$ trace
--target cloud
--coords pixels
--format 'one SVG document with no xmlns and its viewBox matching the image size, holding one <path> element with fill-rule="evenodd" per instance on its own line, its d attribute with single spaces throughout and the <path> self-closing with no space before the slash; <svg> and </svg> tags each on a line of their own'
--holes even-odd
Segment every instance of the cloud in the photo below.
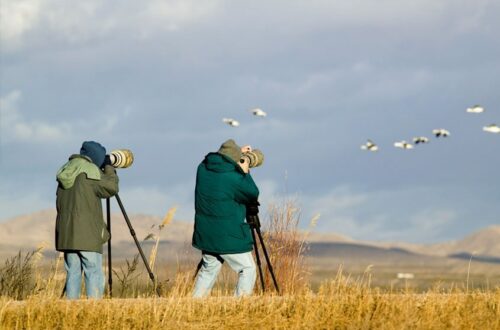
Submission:
<svg viewBox="0 0 500 330">
<path fill-rule="evenodd" d="M 41 0 L 4 0 L 0 6 L 0 42 L 3 47 L 7 47 L 7 50 L 14 48 L 19 47 L 24 36 L 28 32 L 36 26 L 40 13 L 40 8 Z"/>
<path fill-rule="evenodd" d="M 19 109 L 19 104 L 22 99 L 22 94 L 20 90 L 15 90 L 0 98 L 0 108 L 1 132 L 3 133 L 2 142 L 3 144 L 15 141 L 41 143 L 49 141 L 59 141 L 70 135 L 71 127 L 66 124 L 51 124 L 41 121 L 29 121 L 25 119 Z"/>
<path fill-rule="evenodd" d="M 186 26 L 194 23 L 216 13 L 217 8 L 222 1 L 212 0 L 202 2 L 190 0 L 176 0 L 172 1 L 152 0 L 146 3 L 144 10 L 139 13 L 138 18 L 143 24 L 141 24 L 141 36 L 148 36 L 159 31 L 176 31 Z"/>
<path fill-rule="evenodd" d="M 226 0 L 145 0 L 140 2 L 115 0 L 104 1 L 96 0 L 77 1 L 41 0 L 3 0 L 0 9 L 0 26 L 2 46 L 7 51 L 19 50 L 27 46 L 45 47 L 56 42 L 73 45 L 84 44 L 94 41 L 128 40 L 132 38 L 147 39 L 182 30 L 201 23 L 210 28 L 221 22 L 228 27 L 238 24 L 237 28 L 250 36 L 259 35 L 263 32 L 283 38 L 294 38 L 322 30 L 361 28 L 362 29 L 384 29 L 391 31 L 405 25 L 405 31 L 449 31 L 451 36 L 479 29 L 485 27 L 484 18 L 492 4 L 486 0 L 471 3 L 467 1 L 445 1 L 439 2 L 428 0 L 418 1 L 409 3 L 396 0 L 387 0 L 375 2 L 362 0 L 346 1 L 297 1 L 292 4 L 273 3 L 258 1 L 245 5 Z"/>
<path fill-rule="evenodd" d="M 89 138 L 89 132 L 92 132 L 92 136 L 96 139 L 102 137 L 111 135 L 119 126 L 121 121 L 127 118 L 129 114 L 126 109 L 122 112 L 116 111 L 104 112 L 103 114 L 92 116 L 92 119 L 76 120 L 71 123 L 61 122 L 57 122 L 51 123 L 47 121 L 39 120 L 32 120 L 25 118 L 24 113 L 29 113 L 30 110 L 21 111 L 20 106 L 22 102 L 23 96 L 22 92 L 18 90 L 13 90 L 0 98 L 0 124 L 2 136 L 2 144 L 10 144 L 18 142 L 37 144 L 46 142 L 59 143 L 78 143 L 85 139 Z"/>
<path fill-rule="evenodd" d="M 44 44 L 36 40 L 42 37 L 45 41 L 60 42 L 73 45 L 83 44 L 93 41 L 114 39 L 118 35 L 127 39 L 131 36 L 139 38 L 148 38 L 161 32 L 178 30 L 188 25 L 193 24 L 214 13 L 220 1 L 210 0 L 200 2 L 192 0 L 153 0 L 137 2 L 126 2 L 118 0 L 104 2 L 99 0 L 74 1 L 44 0 L 3 0 L 0 7 L 1 23 L 1 39 L 3 47 L 8 51 L 19 50 L 26 46 L 29 41 L 40 46 Z"/>
<path fill-rule="evenodd" d="M 311 217 L 318 213 L 322 214 L 318 225 L 320 230 L 331 231 L 350 236 L 357 239 L 372 240 L 412 241 L 431 242 L 437 240 L 457 222 L 462 220 L 456 210 L 448 205 L 445 200 L 441 200 L 437 203 L 432 199 L 441 194 L 436 190 L 429 190 L 416 187 L 381 191 L 359 191 L 347 186 L 343 186 L 328 191 L 323 194 L 304 194 L 300 196 L 299 201 L 306 216 Z M 423 199 L 422 194 L 425 190 L 428 197 Z"/>
<path fill-rule="evenodd" d="M 177 205 L 176 219 L 183 220 L 194 221 L 194 179 L 181 183 L 169 185 L 168 187 L 148 186 L 137 185 L 128 187 L 125 181 L 120 183 L 120 196 L 126 210 L 161 216 L 163 216 L 168 209 Z"/>
</svg>

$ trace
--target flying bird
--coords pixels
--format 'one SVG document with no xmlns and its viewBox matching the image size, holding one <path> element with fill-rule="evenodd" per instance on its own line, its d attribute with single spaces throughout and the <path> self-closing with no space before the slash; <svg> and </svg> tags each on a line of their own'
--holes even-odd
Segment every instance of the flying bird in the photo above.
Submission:
<svg viewBox="0 0 500 330">
<path fill-rule="evenodd" d="M 485 126 L 483 127 L 483 131 L 489 132 L 492 133 L 500 133 L 500 127 L 499 127 L 495 124 L 491 124 L 487 126 Z"/>
<path fill-rule="evenodd" d="M 448 137 L 450 134 L 451 133 L 447 130 L 442 128 L 440 129 L 435 129 L 431 132 L 437 137 Z"/>
<path fill-rule="evenodd" d="M 468 113 L 483 113 L 485 110 L 482 106 L 478 105 L 474 105 L 474 106 L 467 108 L 466 111 Z"/>
<path fill-rule="evenodd" d="M 223 118 L 222 121 L 227 124 L 234 127 L 238 127 L 240 124 L 237 120 L 230 118 Z"/>
<path fill-rule="evenodd" d="M 372 141 L 368 139 L 366 143 L 360 147 L 363 150 L 373 151 L 372 152 L 378 151 L 378 146 Z"/>
<path fill-rule="evenodd" d="M 415 137 L 414 136 L 413 141 L 416 145 L 420 144 L 424 144 L 429 142 L 429 139 L 427 137 L 421 136 L 419 137 Z"/>
<path fill-rule="evenodd" d="M 267 113 L 262 110 L 263 109 L 257 108 L 253 108 L 255 109 L 249 110 L 253 113 L 252 114 L 258 117 L 263 117 L 267 116 Z"/>
<path fill-rule="evenodd" d="M 403 140 L 404 141 L 395 142 L 394 145 L 396 148 L 407 149 L 412 149 L 414 148 L 413 145 Z"/>
</svg>

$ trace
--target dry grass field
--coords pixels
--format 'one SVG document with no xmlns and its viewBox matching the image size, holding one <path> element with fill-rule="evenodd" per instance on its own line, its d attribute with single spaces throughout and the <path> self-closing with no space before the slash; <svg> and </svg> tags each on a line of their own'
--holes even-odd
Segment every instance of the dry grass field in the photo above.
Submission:
<svg viewBox="0 0 500 330">
<path fill-rule="evenodd" d="M 389 329 L 500 329 L 500 291 L 480 292 L 443 292 L 435 291 L 419 294 L 408 292 L 388 293 L 336 279 L 322 285 L 317 292 L 304 291 L 300 293 L 280 296 L 272 295 L 260 295 L 237 299 L 220 292 L 207 299 L 194 299 L 174 294 L 162 298 L 150 297 L 146 298 L 67 301 L 60 299 L 34 296 L 22 301 L 5 298 L 0 299 L 0 323 L 3 329 L 220 329 Z"/>
<path fill-rule="evenodd" d="M 154 263 L 161 249 L 154 248 L 149 253 L 149 262 L 160 280 L 158 284 L 162 295 L 158 297 L 139 260 L 135 258 L 124 263 L 114 265 L 113 297 L 100 300 L 86 300 L 68 301 L 60 298 L 64 283 L 64 273 L 61 257 L 47 265 L 41 250 L 13 256 L 0 265 L 0 329 L 239 329 L 500 329 L 500 287 L 495 282 L 490 285 L 474 285 L 474 277 L 457 276 L 457 282 L 444 283 L 439 281 L 423 287 L 409 285 L 395 286 L 379 285 L 372 267 L 353 273 L 340 264 L 328 280 L 312 281 L 318 270 L 309 268 L 304 239 L 297 230 L 299 214 L 293 203 L 285 203 L 271 210 L 270 220 L 265 229 L 265 237 L 281 291 L 278 295 L 273 289 L 269 273 L 265 277 L 266 291 L 262 294 L 259 281 L 256 285 L 256 294 L 250 297 L 236 298 L 231 295 L 236 278 L 232 272 L 224 269 L 210 297 L 203 299 L 190 298 L 196 258 L 168 266 Z M 167 217 L 161 225 L 169 226 Z M 154 246 L 159 247 L 159 234 Z"/>
</svg>

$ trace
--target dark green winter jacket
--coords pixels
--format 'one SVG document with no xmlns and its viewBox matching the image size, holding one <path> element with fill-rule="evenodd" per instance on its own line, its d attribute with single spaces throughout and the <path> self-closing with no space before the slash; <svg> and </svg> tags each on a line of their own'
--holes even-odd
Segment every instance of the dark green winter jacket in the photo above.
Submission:
<svg viewBox="0 0 500 330">
<path fill-rule="evenodd" d="M 104 223 L 101 199 L 111 197 L 118 192 L 118 178 L 113 167 L 107 165 L 103 172 L 85 156 L 77 155 L 72 155 L 69 160 L 59 171 L 57 175 L 58 184 L 56 205 L 57 209 L 56 230 L 55 237 L 57 251 L 73 250 L 97 252 L 102 253 L 102 246 L 109 239 L 110 235 Z"/>
<path fill-rule="evenodd" d="M 228 157 L 218 153 L 209 153 L 198 167 L 195 192 L 195 224 L 192 245 L 202 251 L 223 254 L 241 253 L 251 251 L 253 247 L 253 241 L 249 225 L 245 221 L 246 209 L 245 205 L 258 199 L 259 191 L 250 174 L 245 174 L 237 163 Z"/>
</svg>

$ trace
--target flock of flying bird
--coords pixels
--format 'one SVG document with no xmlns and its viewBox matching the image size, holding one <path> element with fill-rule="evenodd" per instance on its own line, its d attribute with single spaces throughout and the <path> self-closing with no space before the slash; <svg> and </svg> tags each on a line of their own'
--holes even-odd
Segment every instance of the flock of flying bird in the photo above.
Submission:
<svg viewBox="0 0 500 330">
<path fill-rule="evenodd" d="M 429 138 L 422 136 L 418 136 L 413 138 L 413 143 L 408 142 L 404 140 L 395 142 L 393 147 L 404 149 L 413 149 L 415 144 L 416 145 L 429 143 Z M 379 149 L 378 145 L 373 142 L 372 140 L 368 139 L 366 143 L 361 146 L 361 149 L 364 150 L 374 152 L 378 151 Z M 443 128 L 442 128 L 432 130 L 432 134 L 437 138 L 445 138 L 449 136 L 450 132 Z M 495 124 L 491 124 L 483 127 L 483 131 L 497 134 L 500 133 L 500 127 Z M 479 114 L 485 111 L 484 107 L 478 105 L 474 105 L 474 106 L 467 108 L 465 112 L 470 113 Z M 268 114 L 258 107 L 253 109 L 249 110 L 254 116 L 259 117 L 266 117 Z M 227 124 L 233 127 L 237 127 L 240 125 L 239 121 L 232 118 L 223 118 L 222 121 Z"/>
<path fill-rule="evenodd" d="M 404 140 L 395 142 L 393 147 L 404 149 L 413 149 L 415 145 L 421 144 L 425 144 L 429 142 L 429 138 L 422 136 L 418 136 L 413 138 L 413 144 Z M 362 151 L 363 150 L 375 152 L 379 150 L 379 148 L 372 140 L 368 139 L 366 143 L 361 146 Z M 442 127 L 438 129 L 433 129 L 432 134 L 437 138 L 445 138 L 449 136 L 450 132 Z M 482 113 L 486 110 L 482 106 L 478 105 L 473 106 L 466 109 L 466 113 L 473 113 L 477 114 Z M 495 124 L 491 124 L 483 127 L 483 131 L 493 133 L 500 133 L 500 127 Z"/>
<path fill-rule="evenodd" d="M 250 110 L 250 111 L 254 116 L 261 117 L 266 117 L 267 115 L 268 114 L 261 109 L 259 108 L 255 108 Z M 238 127 L 240 125 L 239 121 L 236 120 L 231 118 L 223 118 L 222 121 L 227 124 L 234 127 Z"/>
</svg>

